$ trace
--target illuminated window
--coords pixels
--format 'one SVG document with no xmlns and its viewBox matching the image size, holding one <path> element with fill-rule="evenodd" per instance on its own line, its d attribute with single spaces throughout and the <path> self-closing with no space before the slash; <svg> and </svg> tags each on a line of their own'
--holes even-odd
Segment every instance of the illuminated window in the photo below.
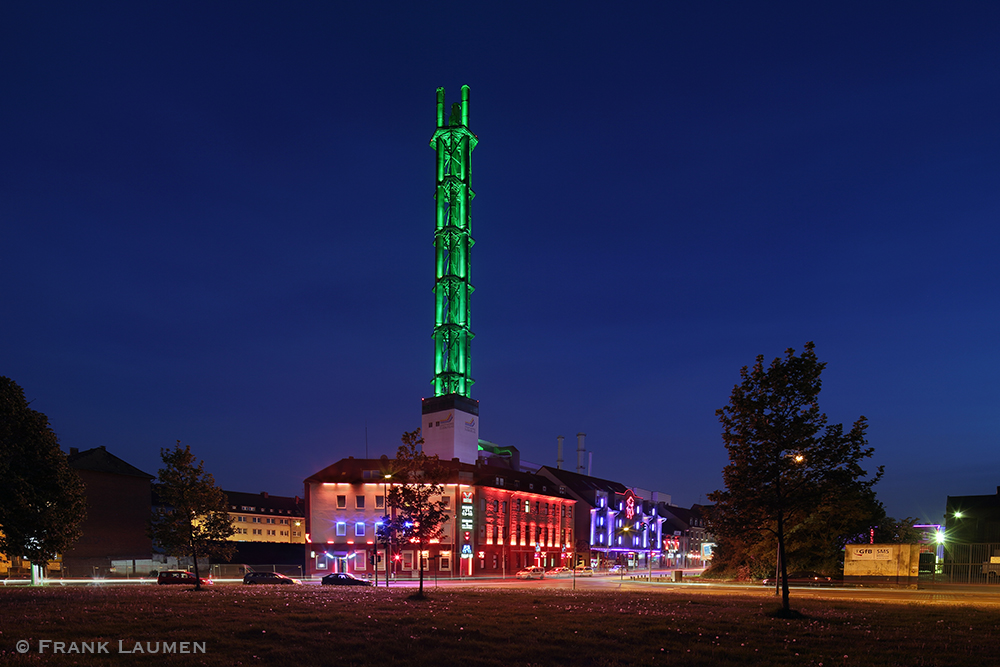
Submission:
<svg viewBox="0 0 1000 667">
<path fill-rule="evenodd" d="M 347 532 L 346 526 L 346 522 L 336 522 L 336 536 L 346 536 Z"/>
<path fill-rule="evenodd" d="M 355 525 L 355 536 L 365 536 L 365 522 L 357 522 Z"/>
</svg>

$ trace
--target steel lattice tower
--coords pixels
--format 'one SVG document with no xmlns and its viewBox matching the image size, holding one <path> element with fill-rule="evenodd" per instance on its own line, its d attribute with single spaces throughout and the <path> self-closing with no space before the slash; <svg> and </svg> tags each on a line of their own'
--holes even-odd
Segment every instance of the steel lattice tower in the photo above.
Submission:
<svg viewBox="0 0 1000 667">
<path fill-rule="evenodd" d="M 461 88 L 461 103 L 453 103 L 449 119 L 445 119 L 445 88 L 437 88 L 437 128 L 429 144 L 436 150 L 436 225 L 435 238 L 436 276 L 434 289 L 435 299 L 435 325 L 433 333 L 435 344 L 435 372 L 433 382 L 435 396 L 456 395 L 468 398 L 472 383 L 470 357 L 472 334 L 470 319 L 470 296 L 474 289 L 470 281 L 470 252 L 474 241 L 471 235 L 471 201 L 475 195 L 471 187 L 471 153 L 479 141 L 469 129 L 469 85 Z"/>
</svg>

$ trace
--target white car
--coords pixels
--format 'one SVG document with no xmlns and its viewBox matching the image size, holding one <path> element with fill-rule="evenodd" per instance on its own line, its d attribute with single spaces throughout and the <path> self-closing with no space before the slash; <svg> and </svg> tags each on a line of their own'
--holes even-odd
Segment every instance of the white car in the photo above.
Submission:
<svg viewBox="0 0 1000 667">
<path fill-rule="evenodd" d="M 548 578 L 569 578 L 573 576 L 573 570 L 567 567 L 556 567 L 546 572 L 545 575 Z"/>
<path fill-rule="evenodd" d="M 516 573 L 516 578 L 521 579 L 545 579 L 545 569 L 539 566 L 535 566 L 533 567 L 529 567 L 521 570 Z"/>
<path fill-rule="evenodd" d="M 575 570 L 575 577 L 594 577 L 594 571 L 592 567 L 588 566 L 578 566 Z"/>
</svg>

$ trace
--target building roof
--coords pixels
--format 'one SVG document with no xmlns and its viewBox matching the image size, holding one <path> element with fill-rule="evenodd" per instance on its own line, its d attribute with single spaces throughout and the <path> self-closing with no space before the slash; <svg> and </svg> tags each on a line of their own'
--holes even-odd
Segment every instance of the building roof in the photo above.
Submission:
<svg viewBox="0 0 1000 667">
<path fill-rule="evenodd" d="M 563 469 L 554 468 L 549 466 L 544 466 L 539 470 L 558 480 L 577 495 L 583 497 L 589 496 L 596 491 L 601 491 L 611 494 L 623 494 L 628 490 L 626 486 L 620 483 L 590 476 Z"/>
<path fill-rule="evenodd" d="M 468 464 L 454 459 L 450 461 L 440 461 L 441 466 L 449 471 L 449 478 L 443 484 L 459 483 L 503 489 L 523 493 L 532 493 L 544 496 L 567 497 L 567 493 L 560 493 L 559 484 L 545 477 L 509 468 L 505 466 L 494 466 L 483 463 L 481 458 L 479 464 Z M 357 459 L 349 457 L 327 467 L 305 479 L 305 483 L 344 483 L 355 484 L 384 482 L 386 474 L 392 474 L 394 459 Z"/>
<path fill-rule="evenodd" d="M 76 470 L 82 470 L 146 478 L 152 480 L 155 476 L 142 471 L 107 451 L 103 445 L 98 447 L 80 452 L 75 448 L 71 448 L 68 460 L 70 467 Z"/>
<path fill-rule="evenodd" d="M 229 503 L 230 511 L 266 514 L 278 514 L 286 516 L 304 516 L 304 502 L 302 498 L 294 497 L 275 496 L 264 492 L 255 494 L 242 492 L 224 491 Z"/>
</svg>

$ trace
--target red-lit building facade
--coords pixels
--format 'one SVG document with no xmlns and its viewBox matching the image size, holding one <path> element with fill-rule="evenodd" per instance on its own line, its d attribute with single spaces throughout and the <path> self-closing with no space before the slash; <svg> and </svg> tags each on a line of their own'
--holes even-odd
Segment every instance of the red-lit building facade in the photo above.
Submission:
<svg viewBox="0 0 1000 667">
<path fill-rule="evenodd" d="M 567 494 L 565 487 L 544 477 L 481 462 L 474 465 L 454 460 L 442 463 L 450 472 L 441 497 L 450 513 L 441 538 L 429 546 L 423 555 L 425 577 L 506 576 L 526 566 L 540 565 L 546 568 L 572 565 L 576 501 Z M 384 577 L 387 563 L 392 576 L 406 578 L 417 576 L 420 556 L 414 544 L 392 544 L 386 559 L 386 548 L 376 542 L 376 528 L 386 513 L 385 497 L 392 482 L 392 459 L 358 459 L 348 457 L 305 479 L 306 519 L 306 573 L 309 577 L 343 570 L 359 575 Z"/>
</svg>

